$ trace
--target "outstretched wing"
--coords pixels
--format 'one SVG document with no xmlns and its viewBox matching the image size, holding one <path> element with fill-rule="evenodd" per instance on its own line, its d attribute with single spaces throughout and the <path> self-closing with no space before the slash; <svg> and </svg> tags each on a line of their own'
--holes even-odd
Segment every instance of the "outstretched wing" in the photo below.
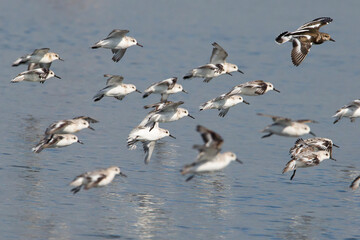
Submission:
<svg viewBox="0 0 360 240">
<path fill-rule="evenodd" d="M 73 120 L 78 119 L 82 119 L 90 123 L 98 123 L 98 120 L 94 119 L 90 117 L 84 116 L 79 116 L 72 119 L 75 119 Z"/>
<path fill-rule="evenodd" d="M 176 109 L 181 105 L 185 103 L 182 101 L 178 101 L 180 102 L 171 102 L 165 105 L 159 110 L 157 111 L 160 112 L 171 112 L 176 111 Z"/>
<path fill-rule="evenodd" d="M 228 54 L 220 45 L 215 42 L 211 45 L 214 46 L 210 60 L 210 63 L 214 64 L 223 63 L 224 63 L 228 55 Z"/>
<path fill-rule="evenodd" d="M 33 53 L 31 54 L 34 55 L 39 55 L 40 56 L 45 54 L 49 52 L 50 49 L 48 48 L 42 48 L 40 49 L 35 49 Z"/>
<path fill-rule="evenodd" d="M 297 29 L 298 30 L 308 29 L 310 28 L 317 29 L 317 30 L 321 27 L 330 23 L 334 20 L 333 19 L 329 17 L 321 17 L 313 20 L 304 24 Z"/>
<path fill-rule="evenodd" d="M 115 38 L 119 38 L 125 36 L 128 32 L 129 34 L 129 30 L 123 30 L 115 29 L 111 32 L 110 32 L 106 39 Z"/>
<path fill-rule="evenodd" d="M 220 135 L 215 132 L 208 129 L 200 125 L 198 125 L 196 129 L 201 135 L 202 138 L 205 144 L 203 145 L 206 147 L 218 149 L 218 150 L 222 148 L 221 147 L 223 143 L 223 139 Z"/>
<path fill-rule="evenodd" d="M 262 116 L 273 118 L 271 119 L 276 123 L 290 123 L 293 121 L 289 118 L 287 118 L 279 116 L 269 115 L 270 114 L 257 113 L 257 115 Z"/>
<path fill-rule="evenodd" d="M 295 66 L 299 66 L 300 64 L 305 58 L 310 50 L 312 43 L 310 40 L 303 36 L 298 36 L 300 37 L 294 37 L 292 42 L 293 44 L 293 48 L 291 52 L 291 57 L 292 61 Z"/>
<path fill-rule="evenodd" d="M 144 142 L 143 144 L 143 148 L 146 155 L 144 160 L 145 164 L 148 164 L 149 163 L 153 152 L 155 147 L 156 141 L 147 141 L 149 142 Z"/>
<path fill-rule="evenodd" d="M 299 119 L 301 120 L 296 120 L 296 122 L 301 123 L 319 123 L 317 121 L 308 119 Z"/>
<path fill-rule="evenodd" d="M 107 85 L 118 85 L 122 84 L 124 78 L 122 76 L 118 75 L 104 74 L 104 77 L 108 77 L 106 84 Z"/>
</svg>

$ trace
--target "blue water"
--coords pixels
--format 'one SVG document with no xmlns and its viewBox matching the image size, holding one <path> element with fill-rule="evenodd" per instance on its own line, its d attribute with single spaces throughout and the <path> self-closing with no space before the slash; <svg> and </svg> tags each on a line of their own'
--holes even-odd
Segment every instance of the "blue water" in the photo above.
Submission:
<svg viewBox="0 0 360 240">
<path fill-rule="evenodd" d="M 360 239 L 360 191 L 352 191 L 347 187 L 360 172 L 359 151 L 359 120 L 351 124 L 346 118 L 333 126 L 331 117 L 337 109 L 359 96 L 360 83 L 359 79 L 360 5 L 358 1 L 176 1 L 50 1 L 0 1 L 0 59 L 0 97 L 1 101 L 0 144 L 1 163 L 0 168 L 0 239 Z M 184 107 L 197 119 L 185 118 L 173 123 L 165 123 L 160 126 L 167 129 L 178 139 L 165 138 L 158 144 L 149 165 L 143 163 L 144 154 L 140 145 L 136 151 L 129 151 L 126 146 L 126 139 L 131 129 L 137 125 L 147 113 L 141 106 L 158 101 L 158 96 L 150 96 L 144 100 L 138 92 L 131 94 L 121 101 L 107 97 L 95 103 L 91 100 L 94 94 L 105 85 L 104 73 L 123 75 L 126 83 L 134 83 L 141 92 L 152 83 L 175 76 L 190 94 L 180 93 L 169 98 L 174 101 L 185 101 Z M 257 116 L 257 111 L 296 119 L 311 118 L 320 123 L 309 125 L 317 136 L 330 138 L 342 148 L 333 150 L 337 163 L 329 160 L 314 168 L 300 169 L 293 181 L 289 180 L 290 174 L 281 175 L 282 169 L 289 159 L 288 151 L 296 139 L 274 136 L 262 140 L 260 131 L 272 120 Z M 198 123 L 219 133 L 225 140 L 222 150 L 235 152 L 244 164 L 233 163 L 223 171 L 196 177 L 189 182 L 178 172 L 183 165 L 195 160 L 197 152 L 191 146 L 202 142 L 195 128 Z M 298 67 L 293 67 L 290 59 L 291 43 L 278 46 L 273 40 L 280 32 L 294 30 L 302 24 L 319 16 L 330 16 L 335 21 L 321 29 L 337 40 L 313 47 L 304 62 Z M 31 149 L 40 139 L 47 126 L 57 120 L 71 118 L 80 115 L 90 116 L 100 121 L 93 126 L 97 131 L 83 130 L 76 135 L 86 144 L 77 144 L 61 149 L 47 149 L 39 154 L 32 153 Z M 281 93 L 271 92 L 259 97 L 244 97 L 251 105 L 240 104 L 231 109 L 225 118 L 217 117 L 217 110 L 198 112 L 198 106 L 204 102 L 230 90 L 234 85 L 257 79 L 272 82 Z M 11 85 L 10 80 L 26 68 L 10 66 L 20 56 L 42 47 L 48 47 L 66 60 L 53 62 L 52 70 L 63 79 L 50 79 L 44 84 L 25 82 Z M 231 76 L 221 76 L 207 84 L 198 79 L 183 81 L 182 76 L 190 69 L 208 62 L 214 40 L 229 52 L 228 62 L 237 64 L 245 74 L 235 73 Z M 107 187 L 71 194 L 68 184 L 75 176 L 83 172 L 117 164 L 129 178 L 118 177 Z M 131 47 L 119 63 L 111 62 L 111 51 L 103 49 L 91 50 L 90 46 L 116 28 L 130 30 L 129 35 L 135 37 L 145 48 Z"/>
</svg>

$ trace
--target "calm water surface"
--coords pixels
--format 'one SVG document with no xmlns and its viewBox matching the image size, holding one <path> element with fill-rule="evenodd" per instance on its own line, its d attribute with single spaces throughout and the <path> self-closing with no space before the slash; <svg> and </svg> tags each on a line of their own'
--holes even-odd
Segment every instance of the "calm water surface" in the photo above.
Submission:
<svg viewBox="0 0 360 240">
<path fill-rule="evenodd" d="M 0 96 L 1 100 L 0 177 L 0 225 L 1 239 L 360 239 L 360 191 L 350 191 L 347 186 L 360 173 L 359 150 L 359 122 L 351 123 L 346 119 L 333 126 L 331 116 L 340 107 L 359 96 L 360 83 L 359 79 L 360 5 L 359 1 L 302 1 L 298 3 L 286 1 L 183 1 L 179 2 L 159 1 L 19 1 L 0 1 L 1 69 Z M 145 99 L 135 92 L 121 101 L 108 97 L 94 104 L 91 97 L 106 84 L 103 73 L 124 75 L 126 82 L 133 83 L 142 91 L 153 82 L 176 76 L 189 94 L 181 93 L 170 98 L 174 101 L 185 100 L 184 105 L 196 119 L 185 118 L 177 122 L 163 124 L 177 139 L 166 138 L 158 144 L 149 165 L 144 165 L 142 147 L 130 152 L 126 147 L 127 135 L 147 113 L 141 106 L 158 101 L 158 97 L 152 95 Z M 293 181 L 289 181 L 290 174 L 282 175 L 281 170 L 289 159 L 288 151 L 296 139 L 276 136 L 262 140 L 260 131 L 272 120 L 256 116 L 257 111 L 296 119 L 307 118 L 318 120 L 320 124 L 311 124 L 312 131 L 322 137 L 328 137 L 342 147 L 334 152 L 337 162 L 325 161 L 319 167 L 299 170 Z M 233 163 L 224 171 L 197 177 L 186 183 L 178 171 L 183 165 L 194 160 L 197 152 L 191 146 L 202 141 L 195 128 L 198 123 L 218 132 L 225 140 L 223 150 L 234 151 L 244 164 Z M 300 67 L 293 67 L 290 60 L 291 43 L 277 46 L 273 39 L 282 31 L 295 29 L 303 23 L 320 16 L 331 16 L 335 21 L 321 30 L 331 34 L 336 41 L 313 47 L 308 57 Z M 40 139 L 46 127 L 54 121 L 86 114 L 100 121 L 93 125 L 96 131 L 84 130 L 77 134 L 85 145 L 75 144 L 67 148 L 45 150 L 40 154 L 31 153 L 31 149 Z M 19 57 L 41 47 L 49 47 L 63 58 L 64 62 L 55 61 L 51 69 L 63 79 L 50 79 L 44 85 L 28 82 L 11 84 L 10 80 L 26 68 L 22 67 L 12 68 L 11 63 Z M 237 84 L 256 79 L 272 82 L 281 93 L 271 92 L 259 97 L 244 97 L 251 105 L 241 104 L 231 109 L 225 118 L 219 118 L 215 110 L 197 112 L 200 104 L 227 91 Z M 228 61 L 239 65 L 245 74 L 235 73 L 231 76 L 222 76 L 206 84 L 199 79 L 184 81 L 180 78 L 190 69 L 205 63 L 209 60 L 214 40 L 229 52 Z M 108 187 L 71 194 L 68 183 L 81 172 L 118 164 L 129 178 L 117 178 Z M 131 47 L 119 63 L 112 62 L 110 50 L 89 48 L 92 44 L 106 36 L 114 28 L 127 29 L 145 48 Z"/>
</svg>

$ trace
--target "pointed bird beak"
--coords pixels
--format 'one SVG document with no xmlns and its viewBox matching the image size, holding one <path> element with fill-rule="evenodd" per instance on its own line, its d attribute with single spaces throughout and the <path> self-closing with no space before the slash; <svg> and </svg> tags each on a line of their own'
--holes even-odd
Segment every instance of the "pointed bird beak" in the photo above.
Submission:
<svg viewBox="0 0 360 240">
<path fill-rule="evenodd" d="M 80 140 L 76 141 L 81 144 L 85 144 L 81 141 Z"/>
<path fill-rule="evenodd" d="M 135 45 L 142 47 L 144 46 L 138 43 Z"/>
<path fill-rule="evenodd" d="M 189 93 L 187 91 L 183 89 L 182 92 L 186 93 L 187 94 Z"/>
<path fill-rule="evenodd" d="M 250 103 L 244 100 L 243 99 L 243 103 L 248 104 L 246 105 L 250 105 Z"/>
<path fill-rule="evenodd" d="M 120 176 L 125 177 L 127 177 L 127 175 L 121 172 L 120 171 Z"/>
<path fill-rule="evenodd" d="M 335 147 L 340 148 L 338 145 L 334 144 L 332 145 Z"/>
<path fill-rule="evenodd" d="M 176 139 L 176 137 L 174 137 L 174 136 L 170 134 L 169 137 Z"/>
<path fill-rule="evenodd" d="M 273 89 L 273 90 L 279 93 L 280 93 L 280 91 L 274 88 Z"/>
<path fill-rule="evenodd" d="M 331 38 L 328 40 L 335 42 L 335 40 Z"/>
<path fill-rule="evenodd" d="M 141 94 L 142 92 L 136 89 L 135 91 Z"/>
<path fill-rule="evenodd" d="M 58 60 L 63 61 L 65 60 L 59 57 Z"/>
<path fill-rule="evenodd" d="M 233 75 L 230 73 L 225 73 L 227 74 L 231 76 Z"/>
<path fill-rule="evenodd" d="M 243 74 L 245 73 L 243 72 L 242 71 L 238 69 L 237 71 Z"/>
<path fill-rule="evenodd" d="M 244 163 L 240 160 L 238 159 L 234 160 L 241 164 L 242 164 Z"/>
<path fill-rule="evenodd" d="M 336 161 L 337 161 L 335 158 L 331 157 L 330 158 L 331 160 Z"/>
<path fill-rule="evenodd" d="M 62 78 L 56 75 L 53 76 L 59 79 L 60 79 Z"/>
<path fill-rule="evenodd" d="M 189 114 L 188 113 L 188 117 L 193 118 L 191 119 L 196 119 L 194 117 Z"/>
<path fill-rule="evenodd" d="M 94 131 L 96 130 L 90 126 L 88 126 L 88 128 Z"/>
<path fill-rule="evenodd" d="M 308 133 L 316 137 L 316 135 L 312 132 L 311 131 Z"/>
</svg>

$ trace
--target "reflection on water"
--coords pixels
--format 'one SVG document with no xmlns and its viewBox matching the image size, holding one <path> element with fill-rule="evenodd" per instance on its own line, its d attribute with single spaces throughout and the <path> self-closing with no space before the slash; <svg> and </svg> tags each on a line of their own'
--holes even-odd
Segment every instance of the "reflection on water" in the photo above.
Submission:
<svg viewBox="0 0 360 240">
<path fill-rule="evenodd" d="M 320 231 L 319 227 L 320 226 L 316 224 L 315 218 L 311 216 L 305 215 L 298 216 L 296 215 L 290 219 L 290 223 L 286 230 L 285 228 L 282 238 L 287 239 L 291 239 L 304 240 L 313 239 L 313 232 L 315 232 Z"/>
<path fill-rule="evenodd" d="M 153 156 L 152 157 L 152 161 L 171 167 L 177 166 L 177 164 L 176 160 L 179 156 L 178 150 L 176 149 L 180 148 L 175 144 L 177 143 L 170 142 L 171 140 L 169 141 L 158 141 L 156 144 Z"/>
<path fill-rule="evenodd" d="M 132 202 L 136 203 L 137 207 L 135 208 L 137 220 L 134 226 L 140 239 L 151 239 L 155 237 L 159 231 L 163 232 L 161 231 L 170 227 L 172 223 L 171 219 L 168 217 L 168 213 L 161 207 L 164 205 L 163 199 L 157 198 L 150 194 L 144 194 L 140 193 L 132 195 Z"/>
</svg>

